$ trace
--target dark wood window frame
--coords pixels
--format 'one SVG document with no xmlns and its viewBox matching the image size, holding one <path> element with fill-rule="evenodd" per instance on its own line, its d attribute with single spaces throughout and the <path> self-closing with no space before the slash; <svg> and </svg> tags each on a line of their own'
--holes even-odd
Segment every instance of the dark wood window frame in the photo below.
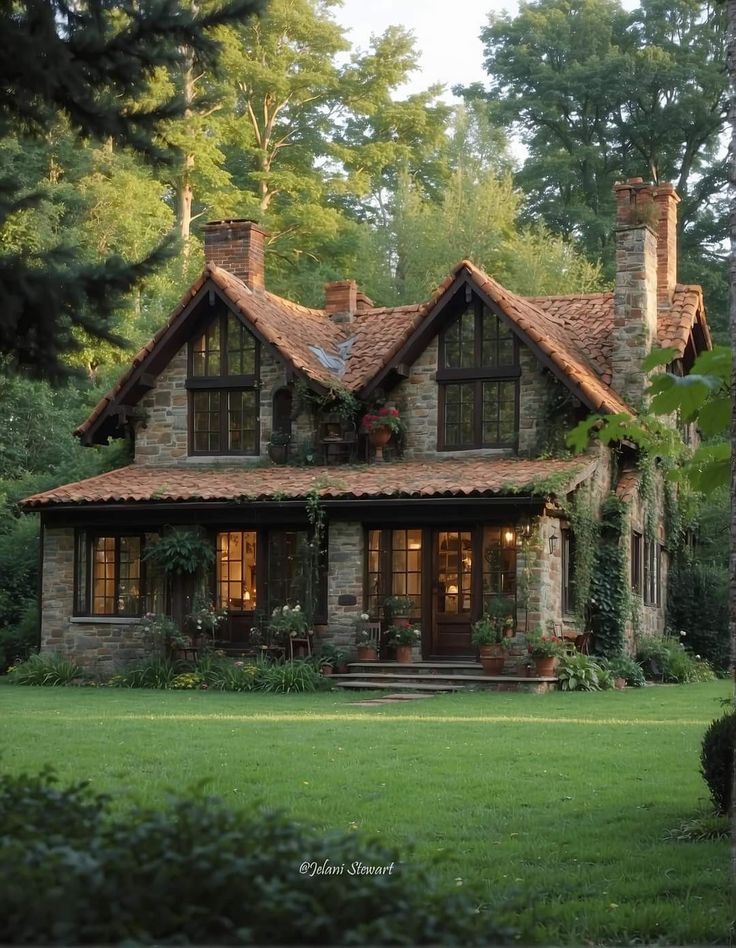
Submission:
<svg viewBox="0 0 736 948">
<path fill-rule="evenodd" d="M 438 387 L 438 429 L 437 450 L 442 451 L 458 451 L 482 448 L 517 448 L 519 426 L 521 369 L 519 363 L 519 345 L 517 337 L 511 331 L 513 362 L 505 365 L 483 365 L 483 319 L 488 318 L 503 322 L 503 318 L 484 305 L 476 296 L 441 332 L 439 338 L 438 369 L 436 375 Z M 483 440 L 483 406 L 484 384 L 493 382 L 514 386 L 514 411 L 513 438 Z M 446 401 L 448 386 L 464 384 L 472 386 L 473 408 L 473 434 L 471 441 L 446 444 Z M 448 331 L 460 321 L 470 305 L 474 308 L 474 363 L 472 367 L 460 368 L 447 366 L 446 349 Z M 498 333 L 495 333 L 497 344 L 498 352 Z"/>
<path fill-rule="evenodd" d="M 645 605 L 656 606 L 661 606 L 661 547 L 657 541 L 644 538 L 643 545 L 643 600 Z"/>
<path fill-rule="evenodd" d="M 575 611 L 575 537 L 571 528 L 561 529 L 561 551 L 562 611 L 564 615 L 573 615 Z"/>
<path fill-rule="evenodd" d="M 242 615 L 261 613 L 267 616 L 270 612 L 269 605 L 273 601 L 269 587 L 269 560 L 270 542 L 274 533 L 282 533 L 309 532 L 309 528 L 303 525 L 233 526 L 224 524 L 212 533 L 212 540 L 216 547 L 218 534 L 239 532 L 246 533 L 256 532 L 256 550 L 255 571 L 257 607 L 242 610 Z M 316 599 L 314 620 L 317 624 L 327 622 L 328 565 L 329 561 L 327 535 L 325 534 L 323 541 Z M 212 600 L 219 603 L 219 588 L 218 563 L 212 573 Z"/>
<path fill-rule="evenodd" d="M 388 597 L 393 595 L 393 576 L 402 574 L 406 577 L 419 573 L 419 593 L 410 595 L 415 604 L 410 617 L 416 621 L 421 621 L 424 592 L 423 588 L 426 565 L 426 532 L 422 527 L 412 526 L 372 526 L 365 531 L 364 583 L 364 598 L 363 607 L 373 620 L 383 619 L 383 601 Z M 379 538 L 376 604 L 371 603 L 370 586 L 370 577 L 374 574 L 370 567 L 370 555 L 373 551 L 370 545 L 372 533 L 379 533 Z M 410 530 L 420 534 L 420 546 L 417 551 L 408 546 L 408 535 L 406 548 L 394 550 L 393 533 L 398 531 L 408 534 Z M 403 570 L 394 569 L 394 552 L 407 554 L 412 551 L 418 555 L 419 563 L 419 570 L 410 570 L 407 564 Z"/>
<path fill-rule="evenodd" d="M 253 336 L 254 352 L 254 374 L 227 374 L 229 353 L 227 341 L 227 325 L 230 320 L 235 319 L 245 331 L 250 332 L 233 313 L 226 310 L 213 318 L 219 322 L 220 344 L 219 353 L 220 375 L 194 375 L 194 344 L 207 330 L 206 326 L 188 345 L 188 374 L 186 386 L 189 393 L 188 406 L 188 452 L 190 456 L 258 456 L 260 452 L 260 407 L 259 390 L 260 368 L 260 344 Z M 203 393 L 211 396 L 219 394 L 219 429 L 218 446 L 208 450 L 195 449 L 195 416 L 194 405 L 196 393 Z M 229 449 L 230 427 L 230 416 L 229 395 L 236 392 L 253 392 L 254 401 L 253 412 L 254 437 L 250 445 L 233 450 Z"/>
<path fill-rule="evenodd" d="M 630 571 L 632 592 L 638 595 L 643 595 L 642 580 L 643 552 L 643 539 L 642 534 L 636 531 L 632 531 L 631 538 L 631 567 Z"/>
<path fill-rule="evenodd" d="M 73 605 L 73 617 L 94 617 L 106 619 L 139 617 L 145 613 L 147 592 L 144 552 L 145 548 L 145 535 L 136 531 L 76 529 L 75 534 Z M 115 600 L 116 607 L 114 612 L 98 613 L 93 611 L 93 585 L 94 543 L 102 537 L 115 539 L 114 577 L 116 590 Z M 120 542 L 122 538 L 137 539 L 140 544 L 139 575 L 140 588 L 138 610 L 134 612 L 118 611 L 117 605 L 120 577 Z M 82 577 L 82 567 L 85 573 Z"/>
</svg>

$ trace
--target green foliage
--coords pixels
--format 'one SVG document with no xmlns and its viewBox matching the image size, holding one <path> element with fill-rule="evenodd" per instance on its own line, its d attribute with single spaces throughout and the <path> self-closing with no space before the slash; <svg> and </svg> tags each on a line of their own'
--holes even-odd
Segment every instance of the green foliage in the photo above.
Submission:
<svg viewBox="0 0 736 948">
<path fill-rule="evenodd" d="M 594 635 L 595 652 L 605 657 L 612 657 L 621 654 L 624 647 L 626 624 L 631 608 L 627 558 L 622 539 L 628 520 L 627 506 L 612 493 L 604 502 L 601 508 L 601 531 L 599 544 L 596 550 L 590 589 L 590 622 Z"/>
<path fill-rule="evenodd" d="M 643 670 L 640 664 L 631 657 L 624 655 L 620 655 L 602 661 L 610 673 L 612 677 L 625 679 L 627 685 L 633 687 L 643 687 L 645 684 L 645 678 Z"/>
<path fill-rule="evenodd" d="M 707 661 L 693 656 L 687 651 L 682 643 L 673 637 L 651 637 L 641 638 L 637 646 L 637 661 L 642 665 L 646 678 L 673 683 L 683 683 L 713 680 L 714 674 Z"/>
<path fill-rule="evenodd" d="M 568 510 L 568 514 L 575 539 L 574 554 L 574 574 L 575 578 L 574 597 L 575 617 L 581 629 L 588 629 L 590 625 L 590 609 L 591 593 L 600 529 L 600 523 L 594 512 L 589 494 L 578 489 Z"/>
<path fill-rule="evenodd" d="M 724 840 L 729 837 L 731 830 L 730 820 L 725 815 L 709 813 L 685 821 L 677 827 L 672 829 L 668 834 L 668 838 L 679 842 L 712 840 Z"/>
<path fill-rule="evenodd" d="M 568 652 L 563 655 L 558 664 L 555 672 L 560 682 L 561 690 L 566 691 L 597 691 L 612 687 L 612 679 L 606 668 L 587 655 L 577 652 Z"/>
<path fill-rule="evenodd" d="M 20 685 L 51 686 L 51 687 L 68 685 L 83 674 L 81 667 L 71 660 L 58 653 L 33 654 L 19 664 L 11 667 L 8 671 L 8 681 L 13 684 Z"/>
<path fill-rule="evenodd" d="M 736 775 L 734 758 L 736 743 L 736 711 L 732 711 L 711 723 L 705 733 L 701 749 L 701 772 L 708 786 L 714 806 L 719 814 L 727 814 L 731 812 Z"/>
<path fill-rule="evenodd" d="M 590 260 L 602 259 L 609 273 L 613 266 L 613 183 L 644 172 L 654 181 L 675 181 L 682 200 L 679 256 L 689 281 L 701 282 L 700 271 L 708 272 L 718 293 L 720 327 L 726 326 L 725 299 L 715 274 L 725 283 L 724 265 L 712 251 L 725 236 L 723 198 L 724 169 L 719 144 L 726 113 L 726 77 L 724 69 L 725 7 L 686 0 L 672 4 L 646 0 L 630 9 L 616 0 L 539 0 L 521 6 L 517 12 L 494 15 L 482 33 L 489 87 L 466 90 L 478 103 L 487 102 L 492 120 L 521 135 L 527 153 L 516 183 L 527 196 L 529 216 L 543 220 L 554 233 L 578 236 Z"/>
<path fill-rule="evenodd" d="M 729 582 L 727 565 L 711 561 L 702 562 L 681 558 L 671 565 L 668 576 L 667 618 L 671 628 L 685 631 L 688 647 L 693 653 L 703 656 L 718 670 L 725 671 L 729 666 L 730 643 L 729 639 L 728 586 Z"/>
<path fill-rule="evenodd" d="M 12 627 L 0 628 L 0 675 L 10 666 L 28 658 L 31 652 L 37 648 L 39 643 L 39 620 L 37 602 L 29 605 L 18 624 Z"/>
<path fill-rule="evenodd" d="M 163 570 L 167 575 L 193 575 L 211 566 L 215 559 L 215 551 L 211 542 L 197 531 L 189 528 L 173 528 L 157 540 L 147 545 L 142 558 Z"/>
<path fill-rule="evenodd" d="M 170 798 L 165 808 L 112 812 L 109 800 L 80 785 L 58 790 L 48 772 L 38 777 L 0 777 L 0 911 L 4 920 L 4 938 L 12 943 L 117 944 L 126 943 L 248 945 L 342 945 L 471 944 L 504 943 L 511 935 L 478 910 L 475 898 L 462 891 L 444 892 L 424 870 L 404 865 L 397 850 L 350 832 L 319 833 L 305 828 L 278 812 L 229 810 L 218 798 Z M 387 867 L 386 874 L 363 874 L 349 869 L 359 866 Z M 317 873 L 317 866 L 346 867 L 341 874 Z"/>
<path fill-rule="evenodd" d="M 235 660 L 210 652 L 198 656 L 194 669 L 208 689 L 222 691 L 245 692 L 258 690 L 267 664 L 260 662 L 254 663 L 241 660 Z"/>
<path fill-rule="evenodd" d="M 314 692 L 324 687 L 324 680 L 314 665 L 308 662 L 296 660 L 264 666 L 258 678 L 258 689 L 268 692 L 282 694 L 308 692 Z"/>
<path fill-rule="evenodd" d="M 155 655 L 135 663 L 124 671 L 110 679 L 109 684 L 114 687 L 168 689 L 179 674 L 186 670 L 184 664 L 165 655 Z"/>
</svg>

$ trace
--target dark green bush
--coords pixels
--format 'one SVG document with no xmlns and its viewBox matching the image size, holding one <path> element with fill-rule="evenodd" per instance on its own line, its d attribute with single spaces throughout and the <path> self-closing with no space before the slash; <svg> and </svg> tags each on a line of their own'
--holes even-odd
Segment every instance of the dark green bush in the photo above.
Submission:
<svg viewBox="0 0 736 948">
<path fill-rule="evenodd" d="M 635 687 L 641 687 L 645 685 L 645 678 L 643 670 L 640 664 L 628 656 L 621 655 L 610 659 L 606 663 L 611 675 L 615 678 L 624 678 L 628 686 Z"/>
<path fill-rule="evenodd" d="M 692 655 L 685 649 L 684 645 L 673 637 L 647 637 L 640 641 L 637 648 L 637 660 L 643 668 L 646 678 L 669 683 L 683 683 L 710 680 L 716 677 L 707 662 Z"/>
<path fill-rule="evenodd" d="M 0 777 L 0 908 L 4 943 L 24 944 L 397 945 L 457 945 L 498 944 L 510 940 L 512 934 L 497 927 L 467 890 L 443 891 L 423 869 L 400 862 L 397 851 L 353 833 L 315 833 L 274 812 L 232 812 L 216 799 L 172 799 L 164 810 L 137 809 L 130 813 L 111 812 L 108 800 L 78 786 L 58 790 L 48 773 L 39 777 Z M 359 867 L 392 867 L 391 874 L 362 874 Z"/>
<path fill-rule="evenodd" d="M 580 652 L 564 654 L 557 666 L 556 673 L 563 691 L 597 691 L 609 689 L 612 685 L 612 678 L 604 664 Z"/>
<path fill-rule="evenodd" d="M 736 711 L 732 711 L 711 723 L 704 735 L 701 751 L 701 772 L 709 788 L 712 800 L 718 813 L 725 814 L 730 812 L 732 801 L 734 778 L 734 748 L 736 744 Z"/>
<path fill-rule="evenodd" d="M 681 562 L 673 564 L 668 580 L 668 598 L 667 609 L 668 621 L 674 629 L 687 632 L 686 640 L 689 650 L 709 660 L 715 668 L 722 671 L 729 667 L 730 648 L 728 610 L 728 569 L 726 564 L 717 563 Z"/>
<path fill-rule="evenodd" d="M 9 682 L 19 685 L 58 686 L 64 686 L 83 675 L 83 669 L 73 661 L 57 653 L 53 653 L 33 654 L 26 660 L 14 666 L 9 670 L 8 677 Z"/>
<path fill-rule="evenodd" d="M 39 639 L 39 626 L 38 605 L 36 601 L 27 605 L 18 622 L 11 626 L 0 627 L 0 673 L 4 672 L 8 667 L 26 659 L 38 647 Z"/>
</svg>

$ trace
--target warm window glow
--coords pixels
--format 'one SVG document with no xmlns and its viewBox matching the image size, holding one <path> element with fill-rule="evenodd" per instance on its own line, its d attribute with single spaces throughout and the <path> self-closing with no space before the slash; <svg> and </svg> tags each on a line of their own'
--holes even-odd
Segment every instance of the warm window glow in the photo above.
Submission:
<svg viewBox="0 0 736 948">
<path fill-rule="evenodd" d="M 256 532 L 229 531 L 217 535 L 217 579 L 218 605 L 234 612 L 248 611 L 256 608 L 257 602 L 256 579 Z"/>
<path fill-rule="evenodd" d="M 472 606 L 472 589 L 471 585 L 472 567 L 472 545 L 470 532 L 439 532 L 437 540 L 438 545 L 437 554 L 438 612 L 446 614 L 461 614 L 470 613 Z"/>
<path fill-rule="evenodd" d="M 488 526 L 483 529 L 483 609 L 488 609 L 493 598 L 514 599 L 516 594 L 516 533 L 513 527 Z"/>
<path fill-rule="evenodd" d="M 390 595 L 409 597 L 411 601 L 411 617 L 418 621 L 421 616 L 422 576 L 422 529 L 400 529 L 396 530 L 371 530 L 368 535 L 367 566 L 368 579 L 367 606 L 370 616 L 380 618 L 383 611 L 383 600 Z"/>
<path fill-rule="evenodd" d="M 95 615 L 135 615 L 141 611 L 141 538 L 133 536 L 107 536 L 92 539 L 91 562 L 91 595 L 90 612 Z M 78 575 L 78 605 L 84 602 L 84 577 L 80 571 Z"/>
</svg>

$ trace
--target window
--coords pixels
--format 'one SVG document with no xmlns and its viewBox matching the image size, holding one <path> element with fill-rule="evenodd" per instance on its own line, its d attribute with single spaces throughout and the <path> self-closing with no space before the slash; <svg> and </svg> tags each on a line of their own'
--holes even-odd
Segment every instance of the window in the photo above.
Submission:
<svg viewBox="0 0 736 948">
<path fill-rule="evenodd" d="M 636 532 L 632 532 L 631 541 L 631 587 L 633 592 L 642 595 L 642 535 Z"/>
<path fill-rule="evenodd" d="M 99 616 L 136 616 L 142 614 L 144 605 L 142 555 L 143 537 L 136 535 L 92 535 L 80 530 L 76 537 L 75 572 L 75 614 Z"/>
<path fill-rule="evenodd" d="M 229 531 L 217 534 L 217 566 L 216 577 L 218 606 L 233 612 L 242 612 L 255 610 L 257 606 L 256 561 L 256 532 Z"/>
<path fill-rule="evenodd" d="M 392 595 L 408 597 L 412 602 L 411 617 L 417 621 L 421 616 L 422 568 L 422 531 L 418 529 L 399 529 L 395 530 L 372 530 L 368 531 L 367 556 L 367 609 L 372 618 L 378 619 L 382 616 L 384 599 Z"/>
<path fill-rule="evenodd" d="M 486 526 L 483 531 L 482 559 L 483 563 L 483 611 L 488 610 L 493 599 L 515 599 L 516 591 L 516 532 L 512 526 Z"/>
<path fill-rule="evenodd" d="M 645 604 L 659 606 L 661 602 L 660 578 L 661 562 L 660 548 L 657 542 L 644 539 L 643 546 L 643 598 Z"/>
<path fill-rule="evenodd" d="M 259 453 L 260 430 L 258 408 L 258 344 L 246 327 L 231 313 L 225 313 L 215 318 L 201 335 L 190 346 L 189 376 L 186 384 L 190 392 L 190 453 L 197 455 L 218 454 L 255 455 Z"/>
<path fill-rule="evenodd" d="M 570 529 L 561 530 L 561 562 L 562 596 L 562 610 L 564 614 L 573 614 L 575 610 L 575 537 Z"/>
<path fill-rule="evenodd" d="M 440 352 L 437 378 L 439 386 L 439 449 L 453 450 L 486 447 L 511 447 L 515 445 L 518 427 L 518 349 L 515 338 L 506 323 L 478 300 L 474 300 L 440 335 Z"/>
</svg>

